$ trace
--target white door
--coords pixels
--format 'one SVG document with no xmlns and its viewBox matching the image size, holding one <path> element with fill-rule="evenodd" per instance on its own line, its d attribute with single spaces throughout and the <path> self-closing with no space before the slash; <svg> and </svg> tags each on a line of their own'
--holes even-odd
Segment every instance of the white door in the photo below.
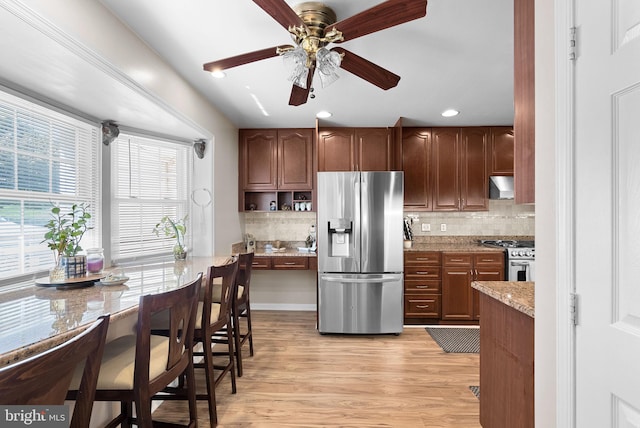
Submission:
<svg viewBox="0 0 640 428">
<path fill-rule="evenodd" d="M 640 0 L 587 0 L 574 2 L 577 33 L 577 47 L 575 101 L 575 184 L 576 290 L 580 300 L 579 324 L 576 331 L 576 427 L 640 427 Z"/>
</svg>

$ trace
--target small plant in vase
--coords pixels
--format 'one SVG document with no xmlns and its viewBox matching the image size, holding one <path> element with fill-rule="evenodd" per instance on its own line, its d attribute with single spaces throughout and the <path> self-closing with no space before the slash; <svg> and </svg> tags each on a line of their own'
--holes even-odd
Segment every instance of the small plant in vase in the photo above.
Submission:
<svg viewBox="0 0 640 428">
<path fill-rule="evenodd" d="M 173 248 L 173 252 L 175 260 L 185 260 L 187 255 L 187 249 L 184 244 L 184 240 L 187 228 L 186 227 L 186 223 L 187 217 L 186 214 L 183 218 L 176 220 L 171 219 L 169 216 L 164 216 L 154 227 L 153 232 L 156 236 L 160 236 L 161 233 L 166 237 L 177 239 Z"/>
<path fill-rule="evenodd" d="M 59 281 L 69 278 L 81 277 L 86 275 L 86 256 L 77 254 L 82 250 L 80 243 L 82 238 L 87 230 L 91 229 L 88 222 L 92 215 L 88 211 L 89 205 L 84 203 L 79 204 L 73 204 L 68 212 L 63 212 L 60 207 L 54 205 L 51 209 L 51 219 L 43 226 L 48 229 L 42 242 L 46 242 L 49 249 L 53 250 L 56 266 L 50 273 L 50 279 L 53 281 Z"/>
</svg>

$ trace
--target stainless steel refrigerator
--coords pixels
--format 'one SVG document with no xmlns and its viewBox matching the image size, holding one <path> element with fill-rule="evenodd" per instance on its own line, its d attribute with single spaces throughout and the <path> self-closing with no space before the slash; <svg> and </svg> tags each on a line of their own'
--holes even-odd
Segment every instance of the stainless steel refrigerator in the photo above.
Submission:
<svg viewBox="0 0 640 428">
<path fill-rule="evenodd" d="M 318 172 L 317 183 L 318 195 L 317 214 L 318 282 L 318 329 L 320 333 L 382 334 L 390 333 L 399 334 L 403 328 L 403 172 Z"/>
</svg>

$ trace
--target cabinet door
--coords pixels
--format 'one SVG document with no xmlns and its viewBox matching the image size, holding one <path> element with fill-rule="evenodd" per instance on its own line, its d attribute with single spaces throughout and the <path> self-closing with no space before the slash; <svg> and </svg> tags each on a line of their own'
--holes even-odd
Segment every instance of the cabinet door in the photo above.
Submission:
<svg viewBox="0 0 640 428">
<path fill-rule="evenodd" d="M 497 253 L 482 253 L 474 255 L 474 281 L 504 281 L 505 275 L 504 254 L 501 252 Z M 473 289 L 473 318 L 477 321 L 480 317 L 480 294 L 477 290 Z"/>
<path fill-rule="evenodd" d="M 442 278 L 442 320 L 473 320 L 473 306 L 471 282 L 472 278 L 470 267 L 460 266 L 443 267 Z"/>
<path fill-rule="evenodd" d="M 335 128 L 333 129 L 323 129 L 318 132 L 318 171 L 351 171 L 355 170 L 356 162 L 355 137 L 353 128 Z"/>
<path fill-rule="evenodd" d="M 406 210 L 427 211 L 432 211 L 431 170 L 431 130 L 428 128 L 404 128 L 402 134 L 401 148 L 402 158 L 402 169 L 404 172 L 404 206 Z"/>
<path fill-rule="evenodd" d="M 283 190 L 311 190 L 313 186 L 313 131 L 310 129 L 280 129 L 278 132 L 278 189 Z"/>
<path fill-rule="evenodd" d="M 514 135 L 512 127 L 491 127 L 491 143 L 489 169 L 489 175 L 507 175 L 512 176 L 514 169 Z"/>
<path fill-rule="evenodd" d="M 245 190 L 277 190 L 277 130 L 273 129 L 267 129 L 265 130 L 240 130 L 240 152 L 239 157 L 240 163 L 239 167 L 241 187 Z"/>
<path fill-rule="evenodd" d="M 357 170 L 364 171 L 389 171 L 393 170 L 393 140 L 391 130 L 387 128 L 357 128 L 355 131 L 357 154 Z"/>
<path fill-rule="evenodd" d="M 460 208 L 460 174 L 459 163 L 460 141 L 459 128 L 432 128 L 433 142 L 433 178 L 434 182 L 433 195 L 433 211 L 458 211 Z"/>
<path fill-rule="evenodd" d="M 489 129 L 485 127 L 470 127 L 466 128 L 462 128 L 460 133 L 461 139 L 461 145 L 459 162 L 460 168 L 460 209 L 463 211 L 477 211 L 488 210 L 488 178 L 487 163 L 489 144 Z"/>
</svg>

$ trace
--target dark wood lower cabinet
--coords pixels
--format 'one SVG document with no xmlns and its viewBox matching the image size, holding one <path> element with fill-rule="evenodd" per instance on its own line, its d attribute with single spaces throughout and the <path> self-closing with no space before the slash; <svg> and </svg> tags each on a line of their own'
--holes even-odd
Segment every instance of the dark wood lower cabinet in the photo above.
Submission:
<svg viewBox="0 0 640 428">
<path fill-rule="evenodd" d="M 252 269 L 259 270 L 317 270 L 317 257 L 299 256 L 293 256 L 258 256 L 253 259 Z"/>
<path fill-rule="evenodd" d="M 480 423 L 485 428 L 534 428 L 534 319 L 527 315 L 485 294 L 480 293 L 480 309 L 482 316 L 480 323 Z"/>
</svg>

